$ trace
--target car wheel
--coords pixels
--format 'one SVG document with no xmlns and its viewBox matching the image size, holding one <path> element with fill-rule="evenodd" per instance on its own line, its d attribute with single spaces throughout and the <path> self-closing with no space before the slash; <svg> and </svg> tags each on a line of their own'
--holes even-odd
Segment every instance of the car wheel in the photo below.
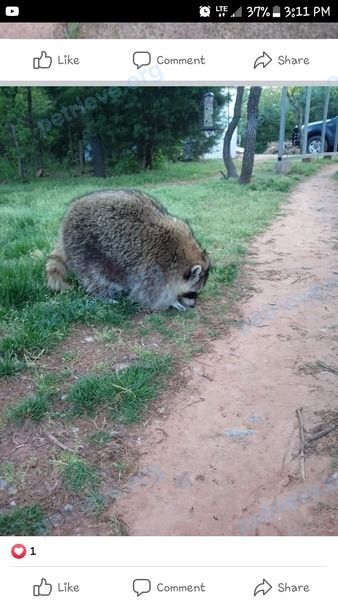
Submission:
<svg viewBox="0 0 338 600">
<path fill-rule="evenodd" d="M 307 153 L 310 154 L 317 154 L 321 152 L 321 136 L 313 136 L 308 139 L 307 146 Z M 325 139 L 324 146 L 324 152 L 328 151 L 327 150 L 327 142 Z"/>
</svg>

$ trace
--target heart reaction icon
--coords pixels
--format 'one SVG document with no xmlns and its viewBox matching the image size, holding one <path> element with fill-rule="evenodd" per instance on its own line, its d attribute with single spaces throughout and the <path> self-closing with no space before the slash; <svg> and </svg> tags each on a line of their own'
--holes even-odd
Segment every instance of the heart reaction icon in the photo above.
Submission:
<svg viewBox="0 0 338 600">
<path fill-rule="evenodd" d="M 14 558 L 17 559 L 21 559 L 25 557 L 27 551 L 25 546 L 22 544 L 15 544 L 11 549 L 11 553 Z"/>
</svg>

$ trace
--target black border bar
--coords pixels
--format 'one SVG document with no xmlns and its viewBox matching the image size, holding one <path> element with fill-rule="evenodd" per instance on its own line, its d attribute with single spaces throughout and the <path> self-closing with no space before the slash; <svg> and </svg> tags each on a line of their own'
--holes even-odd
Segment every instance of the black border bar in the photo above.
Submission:
<svg viewBox="0 0 338 600">
<path fill-rule="evenodd" d="M 236 2 L 201 0 L 196 0 L 187 2 L 183 0 L 160 0 L 152 4 L 133 0 L 85 2 L 81 5 L 75 5 L 74 1 L 57 0 L 50 2 L 39 0 L 32 2 L 28 0 L 8 0 L 8 3 L 0 2 L 0 22 L 12 23 L 14 22 L 89 23 L 207 23 L 270 22 L 276 23 L 315 22 L 338 22 L 338 5 L 337 0 L 310 2 L 293 0 L 281 3 L 276 2 Z"/>
</svg>

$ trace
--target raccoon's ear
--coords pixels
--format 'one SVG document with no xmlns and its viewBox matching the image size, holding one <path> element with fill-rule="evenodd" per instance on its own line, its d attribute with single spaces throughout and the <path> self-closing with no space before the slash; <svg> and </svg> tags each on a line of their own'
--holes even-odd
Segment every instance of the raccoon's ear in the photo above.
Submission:
<svg viewBox="0 0 338 600">
<path fill-rule="evenodd" d="M 189 280 L 193 280 L 198 281 L 203 270 L 201 265 L 194 265 L 193 267 L 184 273 L 184 279 Z"/>
<path fill-rule="evenodd" d="M 201 265 L 194 265 L 191 269 L 189 279 L 199 280 L 197 279 L 199 279 L 203 269 Z"/>
</svg>

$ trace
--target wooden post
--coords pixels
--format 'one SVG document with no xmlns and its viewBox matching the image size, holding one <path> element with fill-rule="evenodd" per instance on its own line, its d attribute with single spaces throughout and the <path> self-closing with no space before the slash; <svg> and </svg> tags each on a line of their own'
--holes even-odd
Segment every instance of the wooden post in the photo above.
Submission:
<svg viewBox="0 0 338 600">
<path fill-rule="evenodd" d="M 311 102 L 312 87 L 307 87 L 306 102 L 305 111 L 304 126 L 302 138 L 302 145 L 301 152 L 303 155 L 307 154 L 307 150 L 308 130 L 309 118 Z M 301 159 L 306 161 L 309 159 L 305 158 Z"/>
<path fill-rule="evenodd" d="M 285 130 L 286 123 L 287 101 L 287 86 L 283 86 L 282 91 L 280 108 L 281 112 L 280 119 L 279 140 L 278 149 L 278 160 L 276 170 L 279 174 L 284 172 L 283 158 L 284 152 Z"/>
<path fill-rule="evenodd" d="M 323 115 L 323 123 L 321 137 L 321 149 L 320 147 L 321 152 L 325 152 L 325 144 L 326 124 L 329 104 L 330 94 L 330 87 L 327 87 L 325 91 L 325 97 Z"/>
</svg>

